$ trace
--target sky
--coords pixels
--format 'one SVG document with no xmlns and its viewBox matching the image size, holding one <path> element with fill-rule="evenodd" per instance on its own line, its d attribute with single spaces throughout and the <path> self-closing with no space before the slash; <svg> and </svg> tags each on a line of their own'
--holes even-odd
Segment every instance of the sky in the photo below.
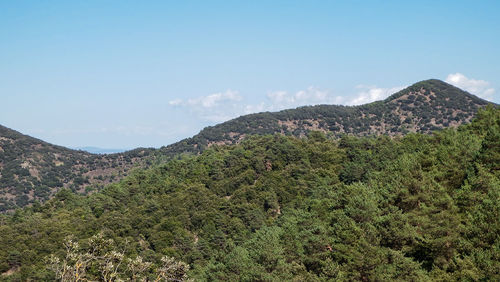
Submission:
<svg viewBox="0 0 500 282">
<path fill-rule="evenodd" d="M 206 1 L 20 1 L 0 1 L 0 124 L 54 144 L 70 147 L 92 146 L 106 148 L 160 147 L 194 135 L 204 128 L 244 114 L 318 104 L 356 105 L 382 99 L 404 87 L 425 79 L 438 78 L 493 102 L 500 103 L 500 1 Z"/>
</svg>

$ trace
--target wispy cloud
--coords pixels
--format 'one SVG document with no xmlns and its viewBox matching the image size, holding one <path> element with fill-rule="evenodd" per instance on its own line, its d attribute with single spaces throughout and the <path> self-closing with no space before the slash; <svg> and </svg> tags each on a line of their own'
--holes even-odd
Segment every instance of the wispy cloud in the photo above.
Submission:
<svg viewBox="0 0 500 282">
<path fill-rule="evenodd" d="M 471 79 L 460 73 L 455 73 L 448 75 L 445 81 L 455 86 L 465 90 L 482 98 L 491 101 L 495 92 L 495 89 L 491 87 L 489 82 L 484 80 Z"/>
<path fill-rule="evenodd" d="M 242 96 L 238 92 L 229 89 L 224 92 L 215 93 L 204 96 L 182 100 L 184 99 L 175 99 L 168 102 L 170 106 L 184 107 L 188 109 L 193 113 L 205 120 L 216 122 L 222 122 L 242 114 L 241 106 L 239 102 L 242 100 Z"/>
<path fill-rule="evenodd" d="M 169 105 L 174 106 L 178 106 L 183 104 L 183 100 L 181 99 L 176 99 L 169 101 Z"/>
<path fill-rule="evenodd" d="M 308 105 L 329 104 L 341 104 L 345 100 L 342 96 L 334 95 L 331 90 L 322 89 L 312 86 L 311 86 L 306 89 L 302 90 L 292 93 L 285 91 L 280 90 L 278 91 L 271 91 L 267 93 L 267 97 L 269 101 L 269 105 L 270 110 L 278 110 Z"/>
<path fill-rule="evenodd" d="M 316 87 L 308 87 L 307 89 L 291 93 L 284 91 L 279 91 L 269 92 L 267 95 L 270 101 L 271 109 L 276 110 L 307 105 L 330 104 L 359 105 L 384 99 L 404 88 L 406 86 L 400 86 L 387 88 L 383 88 L 375 86 L 358 85 L 356 86 L 357 92 L 353 95 L 347 96 L 335 95 L 332 91 L 320 89 Z"/>
<path fill-rule="evenodd" d="M 240 101 L 242 98 L 237 91 L 229 90 L 224 91 L 226 92 L 221 92 L 195 98 L 184 100 L 180 99 L 176 99 L 169 101 L 169 105 L 176 106 L 182 105 L 186 106 L 208 108 L 213 108 L 225 103 L 233 101 Z"/>
<path fill-rule="evenodd" d="M 382 88 L 375 86 L 370 86 L 360 85 L 356 87 L 356 94 L 349 96 L 336 95 L 333 91 L 312 86 L 295 92 L 291 92 L 283 90 L 269 91 L 265 97 L 265 101 L 258 103 L 246 103 L 242 95 L 237 91 L 230 90 L 189 99 L 176 99 L 169 101 L 169 105 L 175 107 L 181 107 L 185 108 L 193 114 L 203 120 L 213 122 L 222 122 L 241 115 L 266 111 L 275 111 L 309 105 L 330 104 L 358 105 L 383 99 L 403 88 L 399 87 Z"/>
<path fill-rule="evenodd" d="M 380 100 L 384 99 L 406 87 L 402 86 L 387 88 L 382 88 L 374 86 L 359 85 L 355 87 L 360 90 L 356 95 L 347 102 L 347 105 L 359 105 L 369 103 Z"/>
</svg>

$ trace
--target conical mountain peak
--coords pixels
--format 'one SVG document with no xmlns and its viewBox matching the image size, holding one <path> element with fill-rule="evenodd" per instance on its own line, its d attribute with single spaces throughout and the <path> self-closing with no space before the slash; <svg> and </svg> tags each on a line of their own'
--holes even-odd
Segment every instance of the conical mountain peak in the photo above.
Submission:
<svg viewBox="0 0 500 282">
<path fill-rule="evenodd" d="M 433 99 L 449 101 L 452 100 L 457 100 L 461 102 L 470 102 L 479 104 L 483 105 L 489 103 L 489 102 L 450 84 L 438 79 L 429 79 L 427 80 L 421 81 L 414 84 L 392 95 L 385 100 L 387 102 L 404 99 L 412 95 L 428 97 L 426 100 L 430 98 Z"/>
</svg>

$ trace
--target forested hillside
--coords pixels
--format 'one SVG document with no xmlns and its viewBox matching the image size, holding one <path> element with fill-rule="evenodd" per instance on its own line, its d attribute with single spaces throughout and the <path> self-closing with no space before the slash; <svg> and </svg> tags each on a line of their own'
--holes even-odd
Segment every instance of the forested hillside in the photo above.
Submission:
<svg viewBox="0 0 500 282">
<path fill-rule="evenodd" d="M 56 146 L 0 126 L 0 212 L 31 204 L 37 201 L 44 201 L 52 197 L 63 187 L 82 193 L 99 190 L 106 184 L 119 181 L 134 167 L 146 167 L 152 164 L 160 163 L 184 153 L 191 154 L 198 154 L 214 144 L 237 144 L 249 136 L 279 133 L 283 135 L 301 137 L 312 131 L 322 131 L 330 138 L 338 138 L 344 135 L 362 136 L 371 135 L 382 135 L 395 136 L 414 132 L 429 133 L 433 130 L 456 126 L 470 122 L 479 108 L 486 106 L 488 102 L 439 80 L 427 80 L 415 84 L 393 95 L 385 100 L 359 106 L 320 105 L 287 110 L 273 113 L 268 112 L 248 115 L 237 118 L 213 127 L 207 127 L 195 136 L 156 150 L 152 149 L 138 149 L 123 153 L 106 155 L 97 155 Z"/>
<path fill-rule="evenodd" d="M 101 191 L 87 196 L 78 195 L 65 188 L 44 204 L 17 210 L 13 215 L 0 215 L 0 278 L 7 281 L 52 280 L 61 276 L 93 280 L 109 277 L 113 280 L 170 277 L 181 280 L 187 277 L 197 280 L 252 281 L 309 281 L 340 280 L 359 281 L 500 280 L 500 110 L 489 106 L 471 124 L 427 134 L 413 133 L 394 138 L 343 136 L 332 140 L 319 131 L 309 133 L 304 139 L 277 134 L 251 137 L 233 146 L 213 146 L 197 156 L 187 156 L 147 170 L 138 170 L 118 183 L 109 185 Z M 94 247 L 108 241 L 105 251 Z M 68 271 L 61 275 L 61 265 Z M 63 245 L 69 234 L 73 238 Z"/>
<path fill-rule="evenodd" d="M 148 156 L 154 151 L 150 149 L 138 149 L 119 154 L 103 155 L 92 154 L 82 151 L 78 151 L 50 144 L 41 140 L 28 136 L 2 126 L 0 126 L 0 212 L 18 207 L 22 207 L 37 200 L 42 201 L 48 200 L 59 190 L 64 187 L 80 193 L 98 190 L 105 185 L 123 178 L 131 168 L 144 165 L 149 163 Z"/>
</svg>

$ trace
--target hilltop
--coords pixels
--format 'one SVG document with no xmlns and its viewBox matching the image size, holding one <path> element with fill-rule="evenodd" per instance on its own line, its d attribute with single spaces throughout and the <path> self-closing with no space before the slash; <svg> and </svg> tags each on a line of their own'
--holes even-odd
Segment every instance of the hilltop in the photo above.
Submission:
<svg viewBox="0 0 500 282">
<path fill-rule="evenodd" d="M 60 146 L 54 145 L 20 133 L 14 130 L 0 126 L 0 212 L 17 207 L 21 207 L 33 202 L 34 200 L 43 201 L 47 200 L 61 188 L 68 188 L 76 192 L 83 193 L 99 189 L 105 185 L 118 180 L 126 176 L 128 171 L 134 167 L 148 165 L 147 158 L 153 150 L 141 148 L 119 154 L 99 155 L 77 150 L 73 150 Z"/>
<path fill-rule="evenodd" d="M 213 145 L 234 144 L 239 142 L 249 135 L 259 135 L 279 133 L 286 135 L 299 137 L 307 135 L 310 131 L 321 131 L 330 136 L 337 137 L 344 135 L 364 136 L 373 135 L 401 135 L 412 132 L 427 133 L 443 128 L 454 127 L 470 122 L 479 108 L 491 103 L 445 82 L 435 79 L 431 79 L 416 83 L 392 95 L 384 100 L 358 106 L 326 105 L 308 106 L 285 110 L 278 112 L 265 112 L 242 116 L 215 126 L 203 129 L 199 134 L 168 146 L 161 148 L 162 153 L 169 155 L 174 155 L 180 152 L 200 152 Z"/>
<path fill-rule="evenodd" d="M 156 150 L 141 148 L 118 154 L 98 155 L 54 145 L 7 128 L 0 126 L 0 212 L 51 198 L 60 188 L 68 188 L 76 192 L 83 193 L 95 191 L 112 182 L 116 182 L 124 177 L 135 167 L 143 167 L 159 163 L 184 153 L 197 154 L 214 145 L 235 144 L 252 135 L 280 134 L 298 137 L 306 136 L 310 131 L 323 131 L 328 137 L 335 138 L 345 135 L 363 136 L 372 135 L 402 135 L 412 132 L 429 133 L 440 128 L 455 127 L 470 121 L 479 109 L 490 103 L 440 80 L 426 80 L 415 84 L 394 94 L 385 100 L 359 106 L 320 105 L 303 107 L 277 112 L 268 112 L 246 115 L 202 130 L 199 134 Z"/>
</svg>

